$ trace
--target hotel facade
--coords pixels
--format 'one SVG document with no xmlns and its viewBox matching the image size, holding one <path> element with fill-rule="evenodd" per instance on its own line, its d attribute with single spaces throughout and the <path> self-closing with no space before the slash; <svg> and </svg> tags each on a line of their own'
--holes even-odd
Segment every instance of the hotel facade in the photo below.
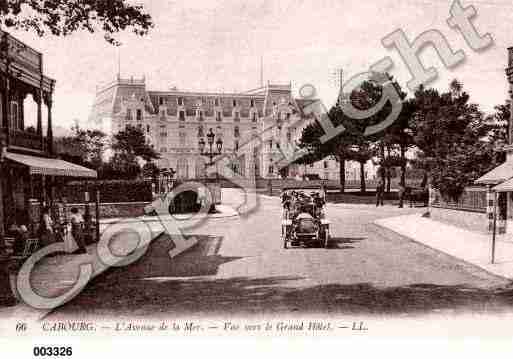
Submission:
<svg viewBox="0 0 513 359">
<path fill-rule="evenodd" d="M 138 127 L 144 132 L 147 140 L 162 156 L 157 163 L 160 168 L 174 168 L 177 178 L 190 179 L 205 177 L 207 158 L 200 154 L 199 143 L 201 139 L 207 143 L 206 135 L 211 131 L 215 134 L 215 141 L 221 138 L 223 159 L 218 161 L 216 172 L 226 177 L 233 175 L 232 171 L 244 177 L 271 178 L 301 178 L 307 174 L 330 180 L 340 180 L 339 165 L 335 158 L 328 157 L 311 165 L 292 164 L 283 168 L 285 160 L 293 151 L 303 129 L 313 118 L 304 114 L 304 107 L 313 101 L 295 98 L 290 84 L 284 85 L 269 84 L 253 90 L 237 93 L 218 93 L 182 91 L 174 88 L 166 91 L 153 91 L 146 88 L 145 79 L 123 79 L 118 76 L 113 82 L 97 88 L 95 99 L 89 119 L 89 126 L 100 129 L 111 135 L 130 126 Z M 348 162 L 346 166 L 346 179 L 359 179 L 358 163 Z M 375 176 L 371 164 L 368 176 Z"/>
</svg>

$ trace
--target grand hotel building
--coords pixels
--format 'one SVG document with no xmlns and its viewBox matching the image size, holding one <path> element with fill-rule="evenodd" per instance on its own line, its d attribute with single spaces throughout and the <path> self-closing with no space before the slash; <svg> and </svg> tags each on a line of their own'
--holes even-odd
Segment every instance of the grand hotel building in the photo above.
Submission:
<svg viewBox="0 0 513 359">
<path fill-rule="evenodd" d="M 118 76 L 114 81 L 97 89 L 95 101 L 89 120 L 89 126 L 103 129 L 106 133 L 115 133 L 130 125 L 141 128 L 146 135 L 147 141 L 162 155 L 157 164 L 163 168 L 173 168 L 177 173 L 177 178 L 202 178 L 205 174 L 205 164 L 208 160 L 200 154 L 198 142 L 202 138 L 206 141 L 206 135 L 211 129 L 223 142 L 222 152 L 227 157 L 217 168 L 218 173 L 229 177 L 228 167 L 246 178 L 252 176 L 268 178 L 303 176 L 305 174 L 317 174 L 321 179 L 339 180 L 339 165 L 334 158 L 328 158 L 308 166 L 294 164 L 280 171 L 279 163 L 283 158 L 283 153 L 291 150 L 294 143 L 301 135 L 302 128 L 310 121 L 303 111 L 307 100 L 294 98 L 290 84 L 282 85 L 269 84 L 256 89 L 239 93 L 216 93 L 183 91 L 176 89 L 164 91 L 153 91 L 146 88 L 145 79 L 123 79 Z M 351 178 L 360 171 L 354 162 L 346 165 L 346 178 Z"/>
</svg>

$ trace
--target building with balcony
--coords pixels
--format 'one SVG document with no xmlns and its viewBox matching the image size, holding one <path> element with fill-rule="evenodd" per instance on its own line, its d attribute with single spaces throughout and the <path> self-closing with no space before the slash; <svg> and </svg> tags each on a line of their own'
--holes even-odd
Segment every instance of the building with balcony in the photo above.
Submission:
<svg viewBox="0 0 513 359">
<path fill-rule="evenodd" d="M 5 229 L 13 223 L 28 225 L 35 224 L 40 220 L 36 215 L 31 214 L 35 209 L 47 204 L 51 204 L 56 197 L 55 189 L 64 178 L 75 177 L 96 177 L 96 172 L 55 158 L 53 151 L 52 108 L 55 81 L 43 74 L 43 55 L 15 38 L 6 32 L 0 31 L 0 238 L 2 238 Z M 26 111 L 28 106 L 32 106 L 35 111 Z M 29 116 L 30 112 L 37 114 Z"/>
</svg>

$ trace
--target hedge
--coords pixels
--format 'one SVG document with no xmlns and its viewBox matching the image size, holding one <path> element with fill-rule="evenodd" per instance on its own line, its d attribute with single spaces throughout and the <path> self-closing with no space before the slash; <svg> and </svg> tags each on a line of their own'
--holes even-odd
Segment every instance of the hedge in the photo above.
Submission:
<svg viewBox="0 0 513 359">
<path fill-rule="evenodd" d="M 100 203 L 107 203 L 132 202 L 152 202 L 151 182 L 142 180 L 98 180 L 96 181 L 76 181 L 68 183 L 59 193 L 66 198 L 68 203 L 80 203 L 84 202 L 84 193 L 87 189 L 90 193 L 90 201 L 94 201 L 96 191 L 100 190 Z"/>
</svg>

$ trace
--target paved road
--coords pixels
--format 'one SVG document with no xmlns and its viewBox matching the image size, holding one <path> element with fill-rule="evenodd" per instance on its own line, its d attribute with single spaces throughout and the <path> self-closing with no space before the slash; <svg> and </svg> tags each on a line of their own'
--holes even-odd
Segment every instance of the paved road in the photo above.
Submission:
<svg viewBox="0 0 513 359">
<path fill-rule="evenodd" d="M 112 270 L 94 280 L 83 293 L 53 314 L 53 318 L 85 316 L 90 317 L 193 317 L 237 315 L 304 314 L 400 314 L 475 312 L 493 312 L 509 310 L 512 301 L 510 291 L 504 288 L 508 282 L 445 255 L 375 226 L 372 222 L 379 218 L 421 211 L 421 209 L 334 204 L 328 206 L 329 216 L 332 220 L 333 245 L 329 249 L 311 248 L 283 249 L 280 239 L 280 205 L 278 199 L 262 196 L 258 210 L 246 218 L 229 218 L 212 220 L 190 232 L 201 237 L 200 244 L 171 261 L 164 252 L 165 237 L 156 241 L 144 258 L 129 267 Z M 223 195 L 236 205 L 240 198 L 231 192 Z"/>
</svg>

